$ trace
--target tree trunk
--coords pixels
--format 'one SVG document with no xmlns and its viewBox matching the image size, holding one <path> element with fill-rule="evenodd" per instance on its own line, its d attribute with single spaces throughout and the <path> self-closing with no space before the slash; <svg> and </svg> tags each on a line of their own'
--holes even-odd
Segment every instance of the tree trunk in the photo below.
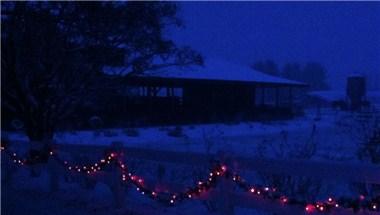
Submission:
<svg viewBox="0 0 380 215">
<path fill-rule="evenodd" d="M 26 124 L 26 133 L 30 141 L 48 142 L 53 139 L 54 131 L 53 125 L 44 123 L 37 123 L 34 121 L 35 122 L 30 122 Z"/>
<path fill-rule="evenodd" d="M 30 145 L 29 158 L 31 162 L 31 175 L 35 177 L 40 176 L 42 171 L 46 169 L 49 179 L 49 189 L 52 193 L 59 189 L 59 168 L 58 164 L 55 159 L 50 159 L 50 152 L 52 148 L 53 144 L 53 139 L 54 133 L 53 126 L 49 126 L 45 123 L 31 123 L 35 125 L 28 124 L 26 128 L 26 133 L 30 141 Z"/>
</svg>

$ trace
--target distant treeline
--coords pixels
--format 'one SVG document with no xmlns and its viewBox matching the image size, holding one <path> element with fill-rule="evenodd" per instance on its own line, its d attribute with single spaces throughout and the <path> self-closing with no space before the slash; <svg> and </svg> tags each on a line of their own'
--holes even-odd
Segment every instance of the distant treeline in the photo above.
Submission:
<svg viewBox="0 0 380 215">
<path fill-rule="evenodd" d="M 309 90 L 325 90 L 329 89 L 329 85 L 327 83 L 326 79 L 326 75 L 327 71 L 320 63 L 314 62 L 307 63 L 304 65 L 297 63 L 286 63 L 281 70 L 278 65 L 272 60 L 265 60 L 263 61 L 258 61 L 254 63 L 251 67 L 256 70 L 267 74 L 275 76 L 282 77 L 293 80 L 303 82 L 309 84 Z"/>
</svg>

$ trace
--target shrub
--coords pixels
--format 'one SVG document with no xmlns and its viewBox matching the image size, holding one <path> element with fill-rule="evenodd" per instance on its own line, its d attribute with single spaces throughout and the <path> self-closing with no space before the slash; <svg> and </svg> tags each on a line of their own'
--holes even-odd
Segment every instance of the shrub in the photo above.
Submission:
<svg viewBox="0 0 380 215">
<path fill-rule="evenodd" d="M 118 136 L 118 133 L 116 131 L 110 130 L 105 130 L 104 132 L 104 136 L 107 137 L 111 137 Z"/>
<path fill-rule="evenodd" d="M 184 135 L 183 130 L 181 126 L 176 126 L 174 129 L 170 130 L 167 132 L 168 136 L 175 137 L 185 137 L 185 133 Z"/>
<path fill-rule="evenodd" d="M 128 128 L 124 130 L 124 132 L 127 136 L 134 137 L 138 137 L 139 135 L 139 131 L 137 129 L 133 128 Z"/>
</svg>

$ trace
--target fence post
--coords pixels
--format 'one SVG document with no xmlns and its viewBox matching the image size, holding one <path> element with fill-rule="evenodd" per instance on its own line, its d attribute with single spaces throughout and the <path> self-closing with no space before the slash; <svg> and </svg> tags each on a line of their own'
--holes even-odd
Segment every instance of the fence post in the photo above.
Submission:
<svg viewBox="0 0 380 215">
<path fill-rule="evenodd" d="M 114 166 L 111 173 L 110 174 L 111 179 L 110 180 L 110 187 L 114 197 L 115 202 L 115 206 L 118 208 L 122 208 L 125 201 L 125 188 L 122 183 L 123 183 L 121 179 L 123 174 L 121 169 L 116 166 Z M 117 158 L 122 161 L 123 159 L 123 148 L 122 150 L 123 144 L 120 142 L 112 142 L 111 147 L 112 152 L 118 153 L 117 154 Z"/>
<path fill-rule="evenodd" d="M 12 188 L 13 184 L 14 175 L 17 171 L 17 168 L 13 165 L 17 165 L 13 163 L 12 159 L 9 155 L 4 153 L 1 157 L 1 169 L 2 167 L 1 174 L 1 179 L 2 187 L 5 188 Z"/>
<path fill-rule="evenodd" d="M 50 140 L 48 141 L 43 141 L 41 144 L 43 148 L 42 149 L 42 150 L 46 150 L 47 153 L 49 153 L 48 158 L 47 156 L 46 170 L 48 174 L 49 180 L 49 186 L 48 188 L 50 192 L 54 192 L 58 191 L 59 187 L 59 175 L 60 167 L 58 164 L 57 160 L 53 157 L 52 158 L 50 153 L 54 153 L 53 151 L 49 151 L 53 148 L 51 147 L 55 144 Z"/>
<path fill-rule="evenodd" d="M 231 194 L 233 193 L 234 185 L 233 181 L 229 178 L 225 177 L 220 177 L 219 180 L 216 195 L 217 206 L 217 210 L 220 215 L 233 215 L 234 213 L 234 203 L 232 198 L 231 200 Z M 219 151 L 218 153 L 218 157 L 222 163 L 230 167 L 231 169 L 231 162 L 230 158 L 227 157 L 226 153 Z"/>
<path fill-rule="evenodd" d="M 59 175 L 60 167 L 57 162 L 54 158 L 50 158 L 48 161 L 47 166 L 47 170 L 49 177 L 49 186 L 50 192 L 55 192 L 59 190 Z"/>
<path fill-rule="evenodd" d="M 44 144 L 47 142 L 41 141 L 30 141 L 30 154 L 33 151 L 40 152 L 44 150 Z M 42 168 L 43 165 L 39 163 L 37 164 L 32 164 L 30 170 L 32 178 L 33 177 L 39 177 L 41 174 Z M 47 171 L 49 172 L 48 168 Z"/>
</svg>

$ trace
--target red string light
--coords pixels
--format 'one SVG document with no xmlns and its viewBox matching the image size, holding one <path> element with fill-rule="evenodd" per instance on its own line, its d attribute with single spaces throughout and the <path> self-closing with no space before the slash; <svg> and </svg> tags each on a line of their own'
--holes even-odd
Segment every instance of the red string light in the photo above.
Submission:
<svg viewBox="0 0 380 215">
<path fill-rule="evenodd" d="M 168 203 L 172 205 L 176 202 L 186 199 L 190 199 L 201 194 L 201 193 L 206 192 L 214 186 L 217 181 L 217 178 L 226 176 L 229 178 L 239 186 L 251 193 L 262 196 L 263 198 L 274 197 L 280 200 L 281 203 L 286 204 L 294 203 L 301 204 L 305 204 L 294 200 L 290 201 L 289 197 L 279 194 L 276 188 L 256 186 L 254 187 L 249 185 L 238 175 L 230 173 L 226 165 L 217 165 L 209 174 L 209 178 L 204 182 L 199 180 L 196 186 L 183 193 L 168 195 L 171 197 L 165 200 L 166 192 L 160 193 L 153 190 L 150 190 L 144 186 L 144 180 L 132 174 L 131 172 L 127 171 L 127 166 L 117 158 L 118 154 L 114 152 L 108 154 L 98 162 L 91 165 L 75 165 L 69 164 L 69 162 L 65 160 L 60 162 L 68 171 L 72 171 L 83 174 L 91 174 L 101 170 L 108 165 L 114 164 L 119 167 L 122 173 L 121 181 L 126 182 L 129 180 L 136 186 L 136 190 L 143 195 L 147 194 L 153 199 Z M 305 211 L 311 213 L 317 210 L 321 212 L 326 212 L 335 207 L 336 208 L 343 204 L 346 208 L 350 207 L 354 208 L 354 206 L 347 205 L 352 200 L 342 201 L 336 201 L 330 196 L 325 203 L 321 202 L 317 202 L 314 204 L 307 204 L 305 207 Z M 380 196 L 377 197 L 371 200 L 360 194 L 359 199 L 361 201 L 368 201 L 370 204 L 361 204 L 360 207 L 379 212 Z M 32 164 L 28 159 L 20 159 L 16 153 L 11 153 L 10 156 L 14 163 L 19 165 Z M 55 152 L 49 150 L 48 155 L 55 158 L 60 161 L 60 160 Z"/>
<path fill-rule="evenodd" d="M 315 208 L 315 206 L 311 204 L 307 204 L 309 205 L 306 205 L 305 210 L 306 212 L 310 213 L 314 212 Z"/>
<path fill-rule="evenodd" d="M 288 198 L 285 196 L 281 196 L 280 198 L 281 202 L 285 204 L 286 203 L 288 202 Z"/>
</svg>

